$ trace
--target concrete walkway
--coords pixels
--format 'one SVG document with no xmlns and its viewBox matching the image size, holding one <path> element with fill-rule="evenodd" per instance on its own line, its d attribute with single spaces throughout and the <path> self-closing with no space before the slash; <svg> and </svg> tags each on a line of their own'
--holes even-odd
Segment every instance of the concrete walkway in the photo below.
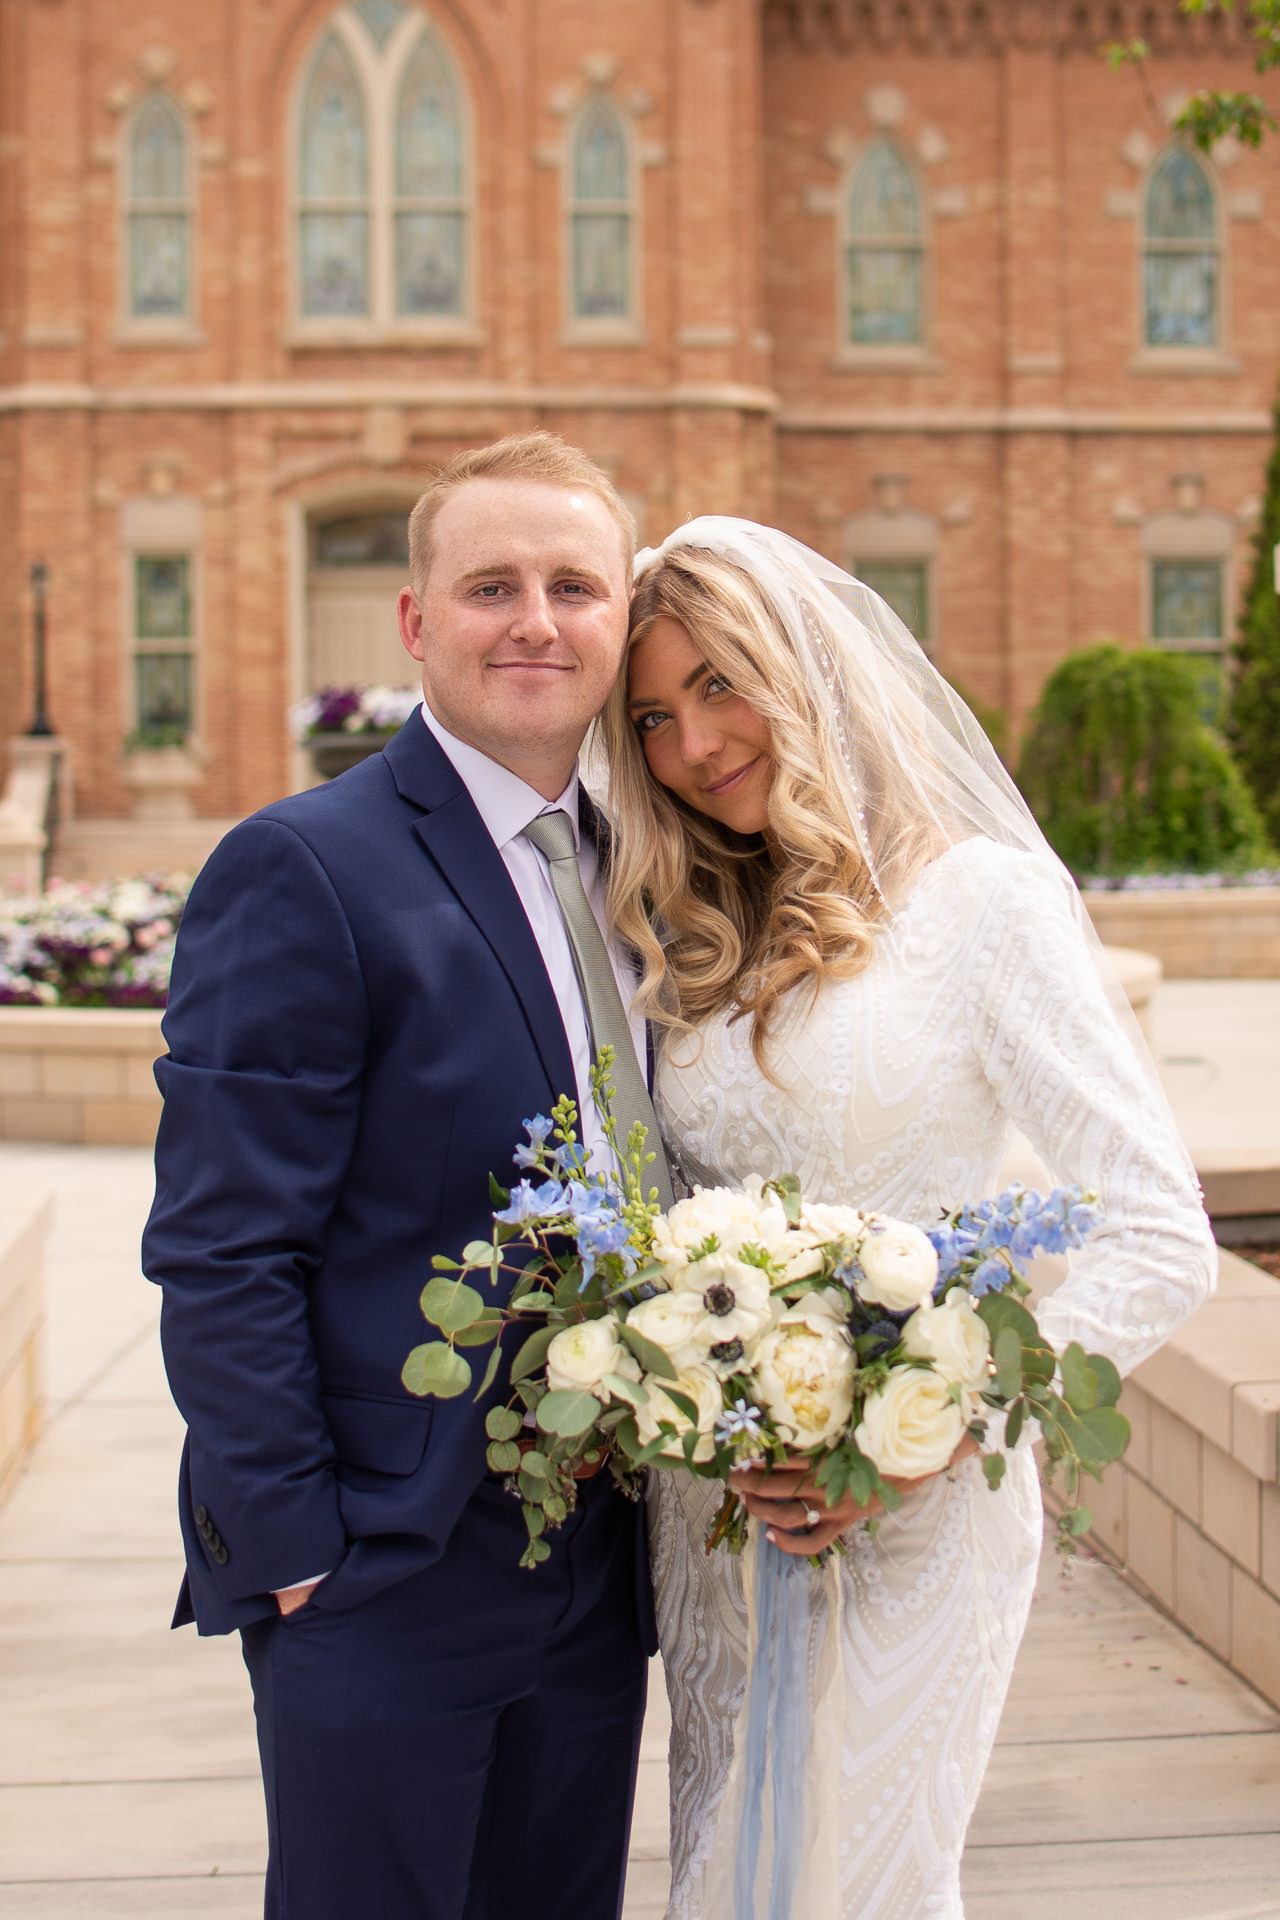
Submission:
<svg viewBox="0 0 1280 1920">
<path fill-rule="evenodd" d="M 247 1681 L 234 1643 L 166 1630 L 181 1571 L 173 1499 L 181 1426 L 169 1400 L 157 1351 L 158 1299 L 137 1271 L 137 1237 L 150 1195 L 149 1156 L 133 1149 L 43 1147 L 0 1144 L 0 1180 L 54 1184 L 61 1204 L 50 1276 L 47 1433 L 0 1521 L 0 1911 L 7 1920 L 108 1920 L 121 1915 L 255 1920 L 261 1912 L 264 1824 Z M 965 1861 L 968 1920 L 1094 1920 L 1280 1920 L 1280 1716 L 1096 1561 L 1078 1560 L 1066 1578 L 1049 1559 Z M 659 1920 L 665 1902 L 665 1705 L 658 1670 L 645 1746 L 625 1920 Z M 1280 982 L 1253 1015 L 1280 1024 Z"/>
</svg>

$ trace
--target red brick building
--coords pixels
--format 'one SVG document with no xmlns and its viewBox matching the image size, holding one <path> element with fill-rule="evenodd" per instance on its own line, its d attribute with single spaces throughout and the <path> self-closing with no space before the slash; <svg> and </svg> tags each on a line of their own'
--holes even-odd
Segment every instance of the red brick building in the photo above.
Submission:
<svg viewBox="0 0 1280 1920">
<path fill-rule="evenodd" d="M 188 728 L 203 766 L 201 813 L 240 815 L 300 781 L 286 721 L 290 703 L 324 680 L 407 678 L 388 611 L 401 578 L 401 520 L 430 464 L 455 448 L 540 422 L 581 443 L 614 474 L 651 538 L 706 509 L 766 518 L 858 568 L 905 610 L 948 675 L 1019 720 L 1062 654 L 1103 637 L 1178 646 L 1212 660 L 1231 628 L 1261 483 L 1280 340 L 1280 186 L 1273 162 L 1228 144 L 1204 161 L 1171 142 L 1166 119 L 1191 88 L 1255 86 L 1246 34 L 1231 18 L 1184 19 L 1174 0 L 751 0 L 212 0 L 0 0 L 0 734 L 26 726 L 31 702 L 29 566 L 49 565 L 50 713 L 70 745 L 81 814 L 125 814 L 124 741 L 139 729 Z M 1152 98 L 1097 57 L 1101 42 L 1137 31 L 1150 41 Z"/>
</svg>

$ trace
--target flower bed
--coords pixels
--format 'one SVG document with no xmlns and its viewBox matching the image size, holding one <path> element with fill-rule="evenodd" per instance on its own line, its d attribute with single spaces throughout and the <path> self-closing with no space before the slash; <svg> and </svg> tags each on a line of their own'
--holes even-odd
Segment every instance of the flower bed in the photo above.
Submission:
<svg viewBox="0 0 1280 1920">
<path fill-rule="evenodd" d="M 190 882 L 184 875 L 96 884 L 54 882 L 45 894 L 0 901 L 0 1007 L 161 1008 L 166 1003 L 175 935 Z"/>
</svg>

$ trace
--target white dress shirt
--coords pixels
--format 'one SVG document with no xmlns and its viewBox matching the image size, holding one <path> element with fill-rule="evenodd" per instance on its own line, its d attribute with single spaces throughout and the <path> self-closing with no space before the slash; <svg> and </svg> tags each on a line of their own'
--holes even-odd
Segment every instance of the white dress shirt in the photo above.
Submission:
<svg viewBox="0 0 1280 1920">
<path fill-rule="evenodd" d="M 580 1116 L 579 1137 L 588 1148 L 594 1168 L 610 1165 L 612 1160 L 590 1092 L 589 1069 L 592 1057 L 587 1019 L 568 938 L 551 883 L 549 862 L 523 835 L 523 828 L 539 814 L 560 809 L 568 813 L 578 850 L 578 866 L 589 903 L 601 930 L 605 932 L 603 892 L 595 845 L 579 831 L 577 772 L 557 801 L 549 802 L 512 772 L 447 731 L 424 702 L 421 711 L 426 724 L 466 786 L 511 876 L 548 972 L 570 1047 Z M 636 989 L 636 976 L 613 942 L 606 942 L 624 1006 L 629 1007 Z M 647 1073 L 647 1043 L 644 1019 L 632 1012 L 629 1021 L 641 1071 Z M 517 1178 L 515 1169 L 494 1168 L 495 1176 L 505 1185 Z M 291 1593 L 327 1577 L 324 1573 L 277 1592 Z M 575 1092 L 573 1088 L 555 1088 L 556 1094 Z"/>
<path fill-rule="evenodd" d="M 578 866 L 587 898 L 603 935 L 605 931 L 603 887 L 595 845 L 579 828 L 577 772 L 557 800 L 547 801 L 514 773 L 448 732 L 424 701 L 422 711 L 425 723 L 463 781 L 511 877 L 543 959 L 562 1018 L 572 1058 L 581 1123 L 579 1133 L 597 1170 L 612 1161 L 590 1093 L 589 1070 L 593 1056 L 586 1014 L 567 933 L 552 886 L 548 860 L 523 835 L 523 829 L 538 815 L 562 809 L 570 818 L 577 847 Z M 630 1007 L 637 985 L 634 971 L 606 934 L 606 943 L 624 1007 Z M 641 1072 L 647 1072 L 645 1023 L 632 1011 L 629 1022 Z M 508 1176 L 501 1168 L 494 1172 L 506 1185 Z M 575 1089 L 556 1088 L 557 1094 Z"/>
</svg>

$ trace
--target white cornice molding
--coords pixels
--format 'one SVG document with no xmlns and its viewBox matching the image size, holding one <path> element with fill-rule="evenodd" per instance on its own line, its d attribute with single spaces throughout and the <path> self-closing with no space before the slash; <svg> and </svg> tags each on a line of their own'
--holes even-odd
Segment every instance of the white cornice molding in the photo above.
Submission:
<svg viewBox="0 0 1280 1920">
<path fill-rule="evenodd" d="M 880 410 L 862 409 L 803 409 L 783 407 L 774 416 L 778 432 L 805 433 L 1006 434 L 1026 433 L 1082 435 L 1156 435 L 1169 434 L 1269 436 L 1275 429 L 1271 413 L 1264 409 L 1209 412 L 1067 410 L 1059 408 L 923 409 Z"/>
<path fill-rule="evenodd" d="M 97 412 L 284 411 L 311 410 L 360 411 L 372 407 L 439 409 L 507 407 L 634 411 L 694 409 L 773 413 L 779 406 L 778 396 L 766 388 L 737 383 L 691 383 L 657 388 L 593 385 L 508 385 L 497 382 L 342 382 L 313 381 L 201 384 L 132 389 L 57 382 L 29 382 L 0 389 L 0 413 L 75 411 Z"/>
</svg>

